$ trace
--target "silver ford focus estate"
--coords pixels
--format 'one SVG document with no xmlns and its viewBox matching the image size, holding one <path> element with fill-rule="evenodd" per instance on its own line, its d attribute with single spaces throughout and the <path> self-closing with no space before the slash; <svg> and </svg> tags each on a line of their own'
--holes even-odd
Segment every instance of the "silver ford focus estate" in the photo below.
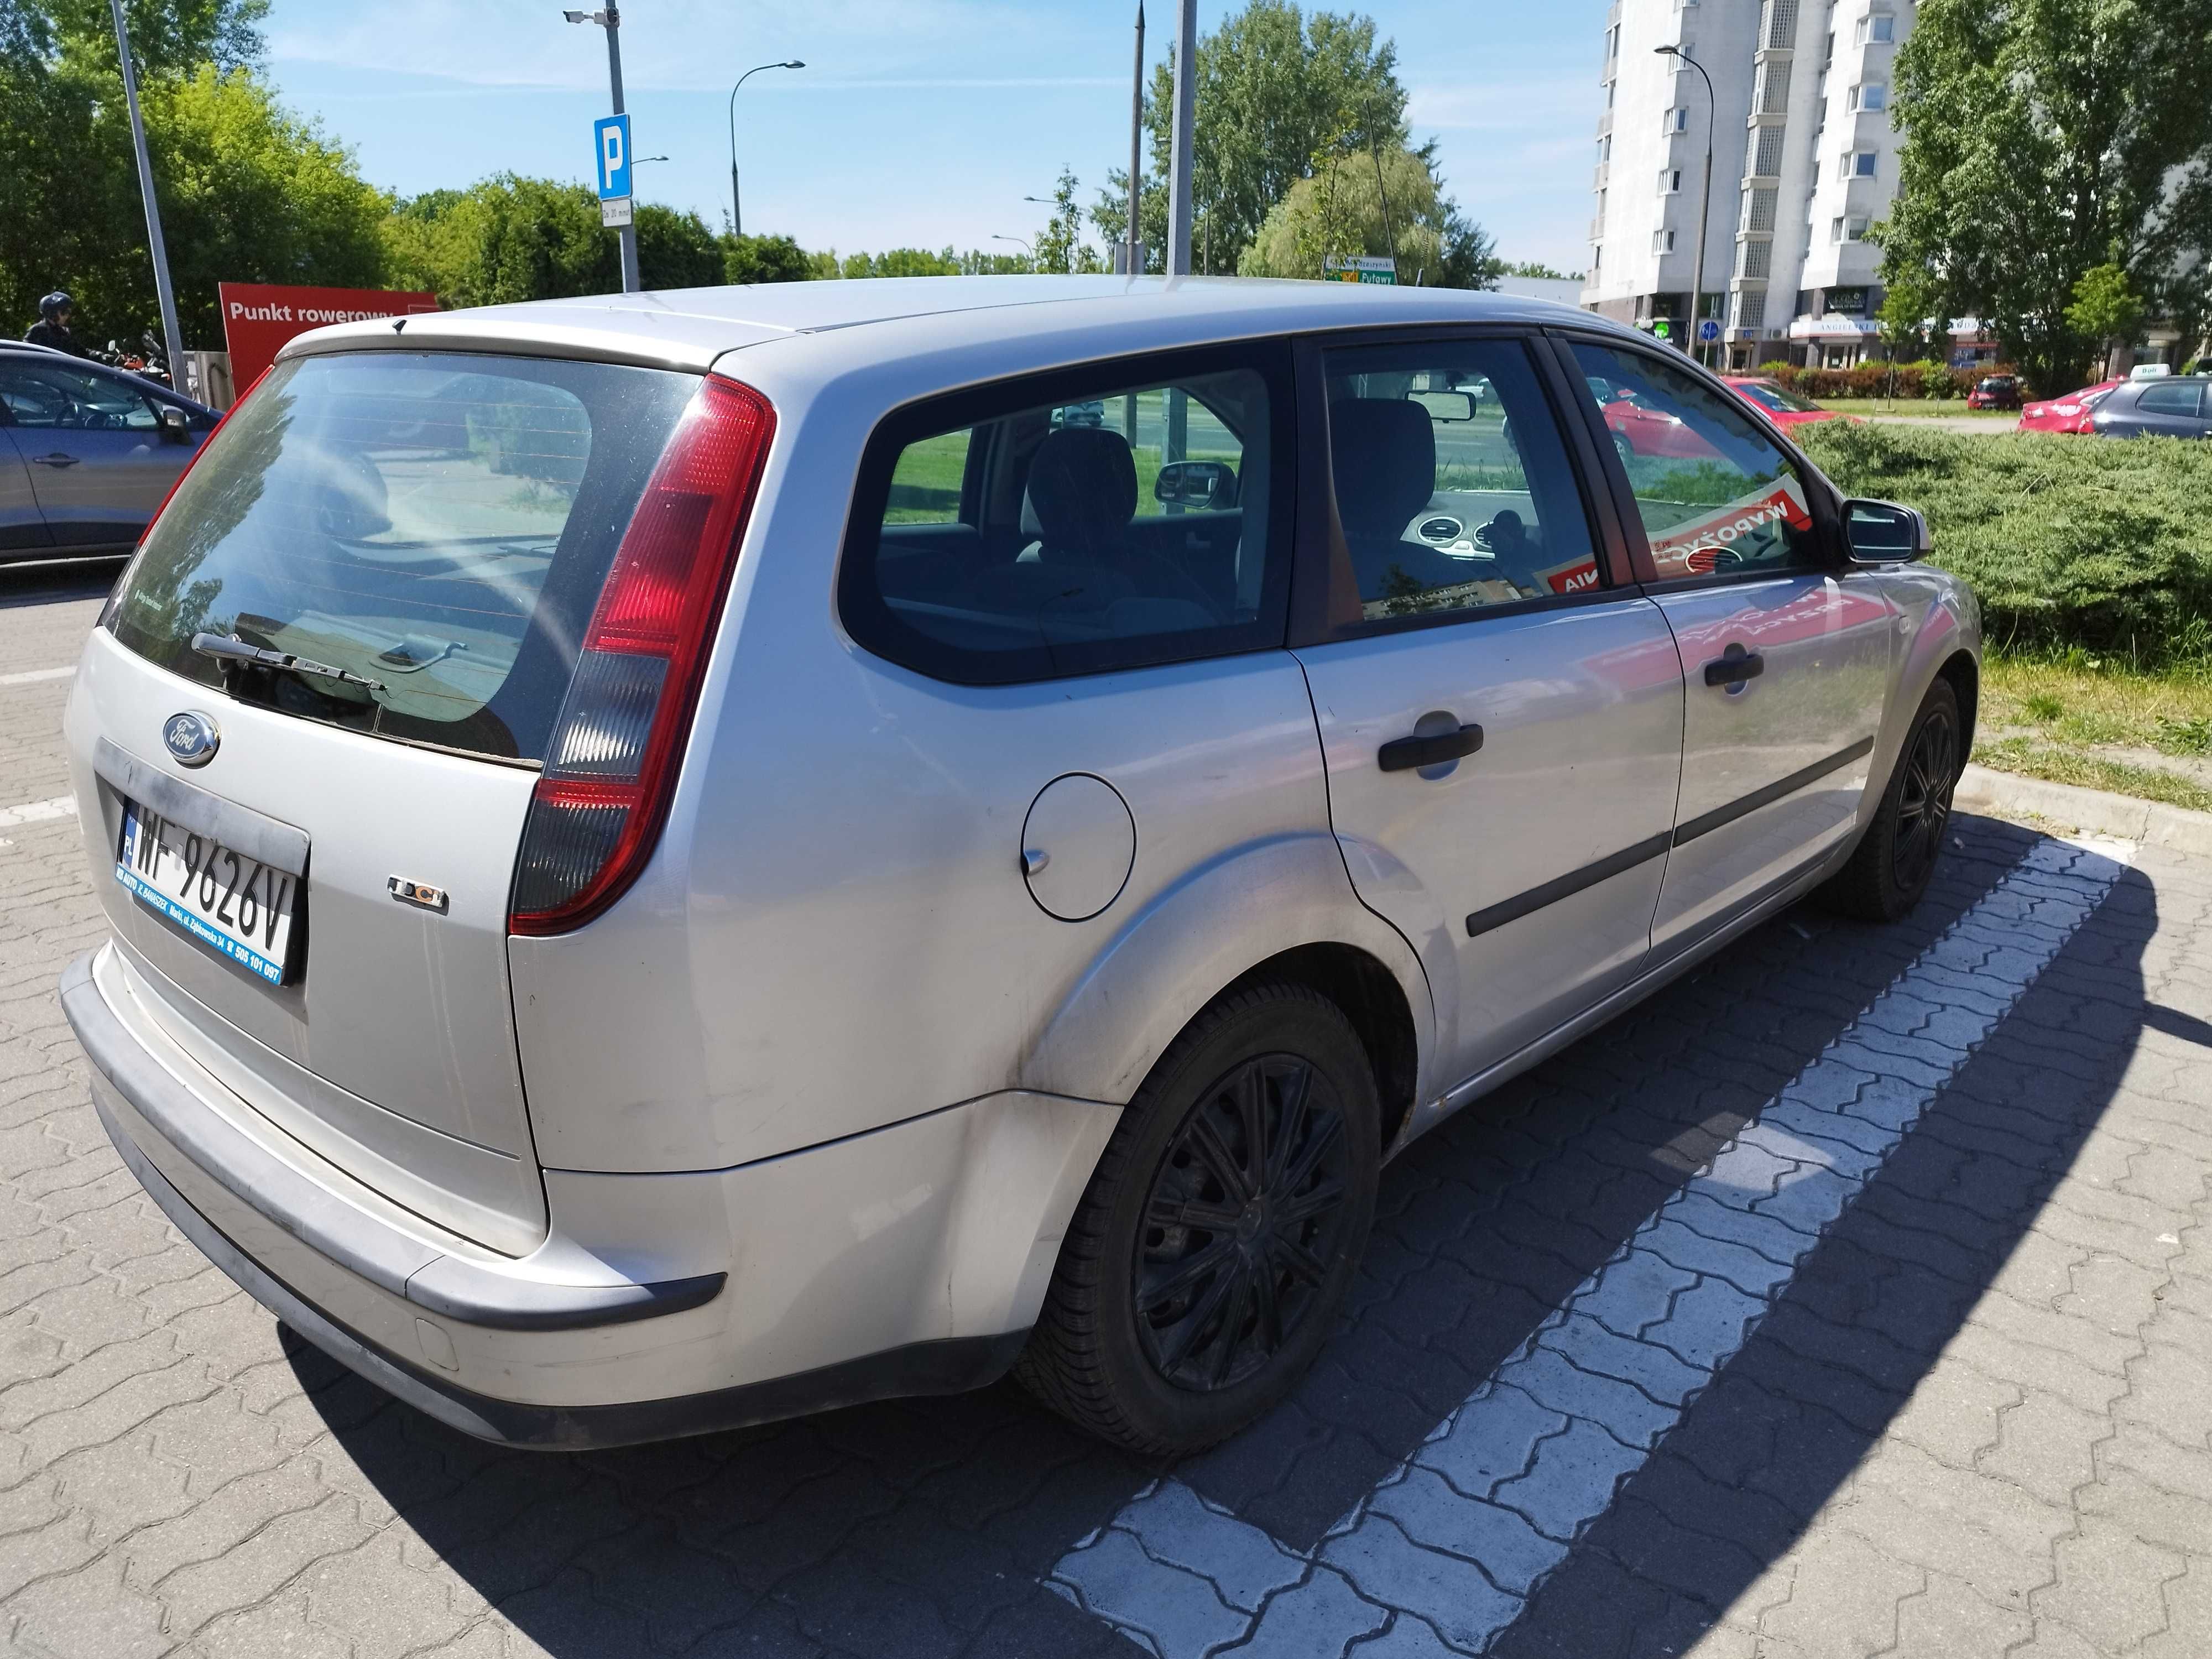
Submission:
<svg viewBox="0 0 2212 1659">
<path fill-rule="evenodd" d="M 555 302 L 340 326 L 297 340 L 212 437 L 146 536 L 84 650 L 65 722 L 76 791 L 112 938 L 69 969 L 62 992 L 114 1145 L 180 1231 L 300 1335 L 436 1419 L 488 1439 L 554 1448 L 623 1443 L 1016 1375 L 1079 1425 L 1152 1453 L 1217 1442 L 1278 1401 L 1329 1336 L 1368 1234 L 1381 1165 L 1441 1121 L 1808 893 L 1871 922 L 1900 916 L 1929 883 L 1975 715 L 1979 615 L 1910 508 L 1845 499 L 1768 422 L 1681 356 L 1583 313 L 1488 295 L 1231 281 L 1006 278 L 830 283 Z"/>
</svg>

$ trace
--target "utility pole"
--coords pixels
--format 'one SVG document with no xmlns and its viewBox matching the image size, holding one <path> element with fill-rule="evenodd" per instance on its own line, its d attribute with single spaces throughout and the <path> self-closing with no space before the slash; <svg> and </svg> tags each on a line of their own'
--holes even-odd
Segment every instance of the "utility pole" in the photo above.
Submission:
<svg viewBox="0 0 2212 1659">
<path fill-rule="evenodd" d="M 620 20 L 618 7 L 610 5 L 598 11 L 565 10 L 562 15 L 572 23 L 597 22 L 606 33 L 613 116 L 625 114 L 618 37 Z M 617 227 L 623 292 L 629 295 L 641 291 L 641 282 L 638 251 L 634 220 Z"/>
<path fill-rule="evenodd" d="M 1196 21 L 1196 0 L 1178 0 L 1178 27 L 1174 64 L 1174 91 L 1167 271 L 1170 276 L 1188 276 L 1192 270 L 1193 186 Z"/>
<path fill-rule="evenodd" d="M 1143 247 L 1140 222 L 1140 173 L 1144 113 L 1145 46 L 1146 21 L 1142 0 L 1139 0 L 1135 21 L 1127 200 L 1128 223 L 1126 240 L 1125 271 L 1131 277 L 1143 273 Z"/>
<path fill-rule="evenodd" d="M 149 245 L 173 390 L 185 390 L 185 356 L 145 133 L 137 94 L 134 64 L 121 0 L 110 0 L 148 228 Z"/>
</svg>

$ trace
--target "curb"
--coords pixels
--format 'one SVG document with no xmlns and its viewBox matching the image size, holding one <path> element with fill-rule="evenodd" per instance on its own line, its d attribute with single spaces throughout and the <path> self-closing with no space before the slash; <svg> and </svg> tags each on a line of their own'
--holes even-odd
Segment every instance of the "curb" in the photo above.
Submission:
<svg viewBox="0 0 2212 1659">
<path fill-rule="evenodd" d="M 2053 823 L 2167 848 L 2187 854 L 2212 858 L 2212 814 L 2083 787 L 2038 780 L 1969 764 L 1962 771 L 1954 798 L 1956 807 L 1994 816 L 2033 817 Z"/>
</svg>

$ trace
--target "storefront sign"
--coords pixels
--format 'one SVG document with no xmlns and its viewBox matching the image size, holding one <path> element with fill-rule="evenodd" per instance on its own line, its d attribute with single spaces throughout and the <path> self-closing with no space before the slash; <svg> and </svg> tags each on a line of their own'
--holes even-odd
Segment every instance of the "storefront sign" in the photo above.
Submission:
<svg viewBox="0 0 2212 1659">
<path fill-rule="evenodd" d="M 219 301 L 234 384 L 242 391 L 270 365 L 280 348 L 299 335 L 332 324 L 366 319 L 398 318 L 439 310 L 436 295 L 427 292 L 408 292 L 220 283 Z"/>
</svg>

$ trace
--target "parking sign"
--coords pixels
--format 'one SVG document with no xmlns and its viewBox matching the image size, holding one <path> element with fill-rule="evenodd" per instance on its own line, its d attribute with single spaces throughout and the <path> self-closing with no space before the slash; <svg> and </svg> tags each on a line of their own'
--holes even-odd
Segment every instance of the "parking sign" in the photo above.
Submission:
<svg viewBox="0 0 2212 1659">
<path fill-rule="evenodd" d="M 594 124 L 595 154 L 598 195 L 603 202 L 631 197 L 631 155 L 629 122 L 626 113 L 598 119 Z"/>
</svg>

